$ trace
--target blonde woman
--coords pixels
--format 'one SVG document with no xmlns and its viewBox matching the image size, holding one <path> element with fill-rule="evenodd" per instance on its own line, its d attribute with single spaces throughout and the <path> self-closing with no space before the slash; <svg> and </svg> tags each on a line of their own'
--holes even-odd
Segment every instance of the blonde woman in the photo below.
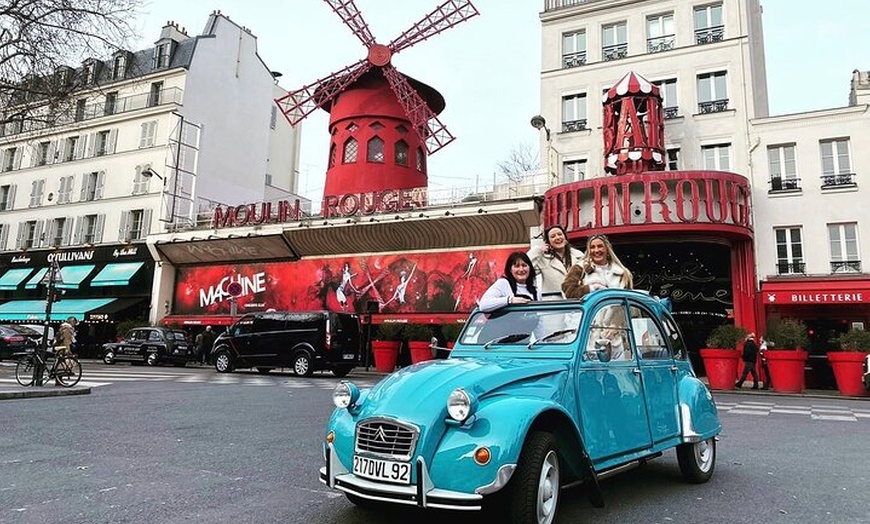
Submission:
<svg viewBox="0 0 870 524">
<path fill-rule="evenodd" d="M 544 233 L 544 246 L 531 248 L 528 254 L 537 275 L 536 286 L 541 294 L 542 300 L 559 300 L 564 298 L 561 286 L 567 275 L 570 267 L 581 260 L 583 256 L 583 252 L 571 246 L 568 241 L 564 228 L 557 224 L 546 229 Z"/>
<path fill-rule="evenodd" d="M 598 234 L 588 237 L 586 255 L 579 263 L 572 266 L 562 284 L 561 288 L 566 298 L 580 298 L 588 293 L 599 289 L 612 288 L 633 289 L 633 274 L 624 266 L 616 255 L 610 242 L 604 234 Z"/>
</svg>

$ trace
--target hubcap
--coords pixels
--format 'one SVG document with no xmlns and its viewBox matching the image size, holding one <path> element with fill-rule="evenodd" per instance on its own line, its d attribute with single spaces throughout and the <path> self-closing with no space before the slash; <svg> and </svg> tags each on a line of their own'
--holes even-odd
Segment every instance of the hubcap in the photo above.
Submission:
<svg viewBox="0 0 870 524">
<path fill-rule="evenodd" d="M 305 374 L 308 370 L 309 366 L 306 358 L 302 357 L 303 358 L 299 358 L 295 361 L 294 370 L 297 374 L 301 375 Z"/>
<path fill-rule="evenodd" d="M 555 451 L 550 450 L 546 456 L 542 465 L 539 481 L 537 503 L 537 522 L 540 524 L 550 524 L 553 522 L 559 495 L 559 469 L 558 458 Z"/>
<path fill-rule="evenodd" d="M 147 364 L 151 366 L 155 366 L 157 362 L 157 355 L 154 353 L 152 353 L 148 355 L 147 360 Z"/>
<path fill-rule="evenodd" d="M 710 440 L 705 440 L 695 444 L 694 449 L 696 462 L 700 470 L 705 473 L 709 471 L 713 463 L 713 447 Z"/>
<path fill-rule="evenodd" d="M 108 364 L 112 364 L 114 361 L 114 357 L 113 353 L 107 353 L 104 357 L 104 363 Z"/>
<path fill-rule="evenodd" d="M 220 354 L 217 358 L 215 363 L 217 370 L 223 372 L 227 370 L 229 365 L 229 357 L 225 354 Z"/>
</svg>

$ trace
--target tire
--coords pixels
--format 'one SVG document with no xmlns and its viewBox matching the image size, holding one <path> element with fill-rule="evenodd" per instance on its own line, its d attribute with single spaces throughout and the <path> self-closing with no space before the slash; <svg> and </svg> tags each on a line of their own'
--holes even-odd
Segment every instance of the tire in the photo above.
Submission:
<svg viewBox="0 0 870 524">
<path fill-rule="evenodd" d="M 26 357 L 21 357 L 16 364 L 15 375 L 16 381 L 22 386 L 27 387 L 33 385 L 33 359 Z"/>
<path fill-rule="evenodd" d="M 263 374 L 268 374 L 274 368 L 266 367 L 258 367 L 257 369 L 258 373 Z"/>
<path fill-rule="evenodd" d="M 306 377 L 310 377 L 313 372 L 313 363 L 308 353 L 304 351 L 300 351 L 293 357 L 292 365 L 294 372 L 297 376 Z"/>
<path fill-rule="evenodd" d="M 716 443 L 715 438 L 711 438 L 697 443 L 680 444 L 676 449 L 678 462 L 682 474 L 687 481 L 693 483 L 702 483 L 706 482 L 711 478 L 715 468 L 716 452 Z"/>
<path fill-rule="evenodd" d="M 340 378 L 344 377 L 350 373 L 350 371 L 354 368 L 350 367 L 338 367 L 332 369 L 332 372 L 334 376 Z"/>
<path fill-rule="evenodd" d="M 71 357 L 59 357 L 60 360 L 57 362 L 56 373 L 55 375 L 57 384 L 66 387 L 71 387 L 76 385 L 81 380 L 82 370 L 80 362 L 76 359 Z"/>
<path fill-rule="evenodd" d="M 108 351 L 104 356 L 103 358 L 103 362 L 108 365 L 113 365 L 116 363 L 114 354 L 112 351 Z"/>
<path fill-rule="evenodd" d="M 149 366 L 155 367 L 159 365 L 159 356 L 155 351 L 154 353 L 150 353 L 146 356 L 145 361 L 145 363 Z"/>
<path fill-rule="evenodd" d="M 508 487 L 509 493 L 507 500 L 509 515 L 509 521 L 513 524 L 552 524 L 555 520 L 560 494 L 560 461 L 555 438 L 551 433 L 536 431 L 527 436 L 518 464 Z"/>
<path fill-rule="evenodd" d="M 228 350 L 220 350 L 215 356 L 214 361 L 214 365 L 217 372 L 224 373 L 229 373 L 233 371 L 234 367 L 233 359 Z"/>
</svg>

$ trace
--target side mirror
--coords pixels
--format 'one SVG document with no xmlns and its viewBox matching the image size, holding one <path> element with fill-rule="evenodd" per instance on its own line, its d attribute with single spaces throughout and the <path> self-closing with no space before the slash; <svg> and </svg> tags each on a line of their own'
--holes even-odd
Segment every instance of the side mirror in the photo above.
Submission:
<svg viewBox="0 0 870 524">
<path fill-rule="evenodd" d="M 596 339 L 594 345 L 595 343 L 595 352 L 600 362 L 608 362 L 611 360 L 612 350 L 612 345 L 610 340 L 606 339 Z"/>
</svg>

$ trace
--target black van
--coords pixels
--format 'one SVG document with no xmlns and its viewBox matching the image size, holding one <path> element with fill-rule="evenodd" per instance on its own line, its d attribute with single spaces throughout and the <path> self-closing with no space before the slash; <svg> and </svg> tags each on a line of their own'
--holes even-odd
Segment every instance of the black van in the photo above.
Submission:
<svg viewBox="0 0 870 524">
<path fill-rule="evenodd" d="M 231 372 L 237 368 L 255 368 L 263 374 L 277 368 L 291 368 L 298 376 L 310 376 L 314 371 L 329 370 L 336 376 L 343 377 L 359 364 L 362 344 L 360 324 L 358 315 L 325 311 L 306 311 L 302 312 L 277 311 L 247 314 L 217 337 L 211 351 L 211 358 L 217 372 Z"/>
</svg>

